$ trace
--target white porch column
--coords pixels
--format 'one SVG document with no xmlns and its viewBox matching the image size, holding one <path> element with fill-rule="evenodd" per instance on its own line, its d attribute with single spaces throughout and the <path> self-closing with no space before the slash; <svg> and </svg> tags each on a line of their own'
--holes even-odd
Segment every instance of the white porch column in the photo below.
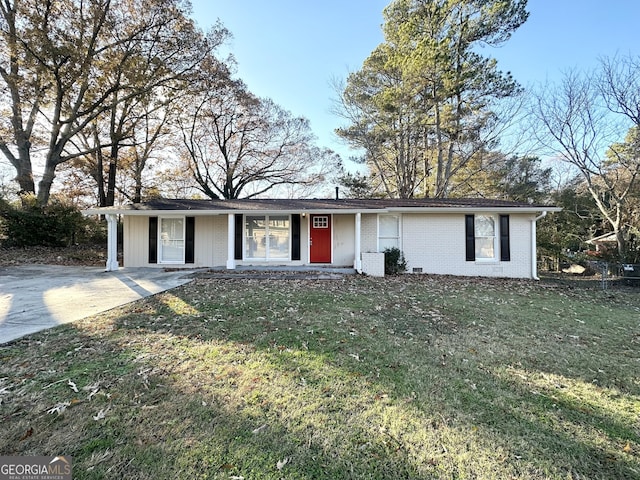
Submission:
<svg viewBox="0 0 640 480">
<path fill-rule="evenodd" d="M 228 248 L 226 268 L 229 269 L 235 269 L 235 214 L 230 213 L 228 216 Z"/>
<path fill-rule="evenodd" d="M 361 213 L 357 212 L 355 216 L 355 253 L 354 268 L 358 273 L 362 273 L 361 247 Z"/>
<path fill-rule="evenodd" d="M 106 271 L 117 271 L 119 268 L 117 257 L 117 216 L 114 214 L 107 214 L 105 215 L 107 222 L 107 252 Z"/>
</svg>

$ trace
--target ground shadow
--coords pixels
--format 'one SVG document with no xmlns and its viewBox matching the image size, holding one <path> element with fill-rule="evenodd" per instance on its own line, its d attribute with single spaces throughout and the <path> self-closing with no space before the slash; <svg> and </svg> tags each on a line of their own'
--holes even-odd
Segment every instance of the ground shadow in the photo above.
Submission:
<svg viewBox="0 0 640 480">
<path fill-rule="evenodd" d="M 309 361 L 326 369 L 336 382 L 353 382 L 369 390 L 371 402 L 387 402 L 381 406 L 414 410 L 431 422 L 404 428 L 436 431 L 447 426 L 469 434 L 469 447 L 498 446 L 513 474 L 521 477 L 548 476 L 588 477 L 594 472 L 608 478 L 634 478 L 638 457 L 603 449 L 564 429 L 567 425 L 595 430 L 616 441 L 640 443 L 637 432 L 603 412 L 588 410 L 560 395 L 534 391 L 527 385 L 487 367 L 471 350 L 482 345 L 462 345 L 467 352 L 451 351 L 456 340 L 475 326 L 441 315 L 444 300 L 434 297 L 428 314 L 422 311 L 411 318 L 394 318 L 394 302 L 400 302 L 396 293 L 379 292 L 376 299 L 353 297 L 348 306 L 330 302 L 333 294 L 323 281 L 294 286 L 285 282 L 268 298 L 260 283 L 226 281 L 215 284 L 203 282 L 188 288 L 203 288 L 197 305 L 191 291 L 180 289 L 140 302 L 114 316 L 110 328 L 93 331 L 88 323 L 55 331 L 53 338 L 41 337 L 39 347 L 27 338 L 18 347 L 45 350 L 50 359 L 34 360 L 34 372 L 45 372 L 54 360 L 61 370 L 47 377 L 51 380 L 69 377 L 85 385 L 100 379 L 106 392 L 117 393 L 120 399 L 101 399 L 102 404 L 79 403 L 68 410 L 76 415 L 95 416 L 101 406 L 110 409 L 103 421 L 88 421 L 76 429 L 70 417 L 53 420 L 27 412 L 27 403 L 2 416 L 12 422 L 0 453 L 28 452 L 61 444 L 42 437 L 54 429 L 63 440 L 75 435 L 72 454 L 85 469 L 84 478 L 105 478 L 112 474 L 142 478 L 186 478 L 193 475 L 229 477 L 246 475 L 269 479 L 290 475 L 297 478 L 361 478 L 374 472 L 377 478 L 456 478 L 455 469 L 447 464 L 446 449 L 458 445 L 444 439 L 427 464 L 416 464 L 416 455 L 400 436 L 377 432 L 379 424 L 343 435 L 351 444 L 338 448 L 335 439 L 324 440 L 302 419 L 288 419 L 260 397 L 261 386 L 276 379 L 243 379 L 244 357 L 257 352 L 293 384 L 327 395 L 335 395 L 332 401 L 336 416 L 350 410 L 357 416 L 360 405 L 340 396 L 325 378 L 315 378 Z M 197 351 L 204 360 L 220 355 L 218 371 L 204 371 L 180 352 Z M 513 352 L 507 362 L 528 371 L 544 371 L 539 364 Z M 246 395 L 225 397 L 215 385 L 225 384 L 233 390 L 246 388 Z M 67 400 L 70 387 L 63 382 L 49 390 Z M 33 434 L 21 440 L 32 421 L 44 427 L 42 435 Z M 571 378 L 576 372 L 557 365 L 554 372 Z M 474 380 L 463 389 L 441 387 L 462 382 L 468 377 Z M 153 465 L 165 466 L 168 457 L 174 466 L 170 472 L 155 470 Z M 333 325 L 320 331 L 318 312 Z M 17 383 L 35 373 L 11 372 Z M 157 355 L 165 348 L 172 352 L 164 360 Z M 349 294 L 350 284 L 345 283 L 337 289 Z M 73 338 L 73 344 L 59 344 L 60 338 Z M 481 434 L 487 433 L 494 443 L 486 443 Z M 572 463 L 574 458 L 589 459 L 587 463 Z M 304 302 L 295 302 L 295 296 L 304 294 Z M 419 294 L 403 290 L 403 296 Z M 465 475 L 464 464 L 458 474 Z"/>
</svg>

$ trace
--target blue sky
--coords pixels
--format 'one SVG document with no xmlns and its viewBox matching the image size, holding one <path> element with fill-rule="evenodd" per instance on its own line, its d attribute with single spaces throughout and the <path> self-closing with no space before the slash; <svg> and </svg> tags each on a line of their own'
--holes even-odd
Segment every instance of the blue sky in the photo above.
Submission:
<svg viewBox="0 0 640 480">
<path fill-rule="evenodd" d="M 238 77 L 244 80 L 252 92 L 262 97 L 268 97 L 294 114 L 308 118 L 320 145 L 332 148 L 346 159 L 352 152 L 332 133 L 342 121 L 331 113 L 332 99 L 337 96 L 331 85 L 333 78 L 345 79 L 349 71 L 355 71 L 383 39 L 381 29 L 383 9 L 391 0 L 327 0 L 317 1 L 295 0 L 192 0 L 194 17 L 202 29 L 207 29 L 219 18 L 234 36 L 228 47 L 238 61 Z M 640 1 L 631 0 L 528 0 L 530 17 L 505 45 L 499 48 L 486 48 L 485 55 L 495 57 L 502 71 L 510 71 L 519 82 L 525 86 L 558 79 L 568 69 L 590 69 L 596 66 L 599 57 L 620 54 L 640 55 L 638 28 L 640 20 Z"/>
</svg>

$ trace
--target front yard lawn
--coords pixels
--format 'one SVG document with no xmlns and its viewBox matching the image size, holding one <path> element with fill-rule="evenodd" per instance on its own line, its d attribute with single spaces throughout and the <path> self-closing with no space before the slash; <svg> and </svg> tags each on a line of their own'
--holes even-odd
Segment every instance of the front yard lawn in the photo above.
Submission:
<svg viewBox="0 0 640 480">
<path fill-rule="evenodd" d="M 72 455 L 74 479 L 271 479 L 625 479 L 640 478 L 640 292 L 637 288 L 602 291 L 586 285 L 523 281 L 407 276 L 379 279 L 349 276 L 336 280 L 199 279 L 190 284 L 83 321 L 34 335 L 0 348 L 0 455 Z"/>
</svg>

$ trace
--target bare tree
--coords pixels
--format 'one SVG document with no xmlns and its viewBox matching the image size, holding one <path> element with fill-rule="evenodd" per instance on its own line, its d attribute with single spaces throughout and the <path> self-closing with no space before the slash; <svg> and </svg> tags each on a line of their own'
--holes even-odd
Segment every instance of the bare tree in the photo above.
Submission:
<svg viewBox="0 0 640 480">
<path fill-rule="evenodd" d="M 170 123 L 175 120 L 179 99 L 170 92 L 165 96 L 157 90 L 156 94 L 134 99 L 121 105 L 113 104 L 111 110 L 98 117 L 75 137 L 71 141 L 77 151 L 86 153 L 72 162 L 73 167 L 79 169 L 92 179 L 97 189 L 97 202 L 99 206 L 110 206 L 114 204 L 118 192 L 129 201 L 137 202 L 141 201 L 145 178 L 144 174 L 154 153 L 167 147 L 162 143 L 171 133 Z"/>
<path fill-rule="evenodd" d="M 315 168 L 326 160 L 336 158 L 333 152 L 316 147 L 307 119 L 293 116 L 270 100 L 258 98 L 250 93 L 242 82 L 229 79 L 215 84 L 205 81 L 199 95 L 195 98 L 188 116 L 182 118 L 184 153 L 189 162 L 191 171 L 199 189 L 210 198 L 228 198 L 253 197 L 262 195 L 278 187 L 312 185 L 322 181 L 324 172 Z"/>
<path fill-rule="evenodd" d="M 625 128 L 629 127 L 633 107 L 629 101 L 635 94 L 626 88 L 625 77 L 620 75 L 619 66 L 605 61 L 601 72 L 593 75 L 582 75 L 575 72 L 568 72 L 557 86 L 545 85 L 535 96 L 533 113 L 538 122 L 537 139 L 562 161 L 575 167 L 581 176 L 587 189 L 601 213 L 616 234 L 619 257 L 624 258 L 626 251 L 626 241 L 628 226 L 625 222 L 631 196 L 640 174 L 640 157 L 632 129 L 625 144 L 616 144 Z M 630 62 L 626 67 L 634 68 Z M 640 74 L 640 70 L 636 70 L 636 75 Z"/>
<path fill-rule="evenodd" d="M 182 78 L 219 44 L 226 35 L 224 29 L 218 28 L 209 36 L 204 36 L 185 15 L 187 7 L 179 0 L 70 0 L 63 5 L 59 2 L 51 2 L 6 0 L 0 3 L 0 34 L 2 38 L 0 68 L 2 101 L 11 106 L 11 114 L 0 130 L 0 149 L 17 171 L 21 191 L 34 192 L 32 148 L 39 148 L 44 159 L 44 172 L 37 191 L 39 204 L 46 204 L 59 165 L 101 148 L 111 149 L 104 159 L 111 164 L 116 161 L 120 143 L 128 138 L 126 113 L 139 97 L 153 94 L 157 88 L 165 87 Z M 81 131 L 102 120 L 105 116 L 109 119 L 111 139 L 93 147 L 89 152 L 78 150 L 72 141 Z M 106 197 L 112 195 L 114 180 L 109 178 Z M 103 133 L 108 129 L 96 128 L 93 133 Z M 109 175 L 115 175 L 115 166 L 110 171 Z"/>
</svg>

